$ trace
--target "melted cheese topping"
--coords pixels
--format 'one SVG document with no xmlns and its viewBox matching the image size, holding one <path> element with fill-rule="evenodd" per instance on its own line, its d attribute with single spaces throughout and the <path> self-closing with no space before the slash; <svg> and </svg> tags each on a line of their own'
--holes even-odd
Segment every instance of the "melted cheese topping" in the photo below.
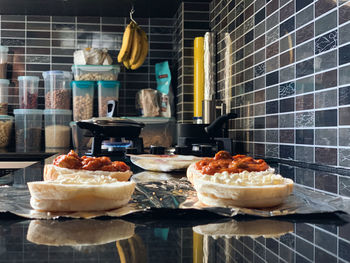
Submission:
<svg viewBox="0 0 350 263">
<path fill-rule="evenodd" d="M 77 174 L 63 175 L 59 175 L 55 181 L 54 180 L 55 183 L 64 184 L 72 184 L 91 185 L 98 185 L 114 183 L 118 182 L 118 180 L 109 176 L 101 175 L 88 175 L 81 173 L 75 173 Z"/>
<path fill-rule="evenodd" d="M 272 167 L 266 170 L 261 172 L 252 172 L 244 171 L 240 173 L 230 173 L 226 172 L 220 173 L 216 173 L 213 175 L 201 175 L 201 179 L 215 183 L 225 184 L 229 185 L 246 186 L 254 186 L 275 185 L 284 184 L 284 179 L 280 174 L 275 174 L 275 171 Z"/>
</svg>

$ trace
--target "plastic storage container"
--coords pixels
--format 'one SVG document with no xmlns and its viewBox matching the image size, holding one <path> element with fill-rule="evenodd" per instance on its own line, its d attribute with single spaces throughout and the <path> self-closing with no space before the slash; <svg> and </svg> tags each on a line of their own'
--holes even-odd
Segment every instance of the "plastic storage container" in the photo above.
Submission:
<svg viewBox="0 0 350 263">
<path fill-rule="evenodd" d="M 20 76 L 19 78 L 18 76 L 19 86 L 19 100 L 20 108 L 23 109 L 36 109 L 38 105 L 38 88 L 39 78 L 35 76 Z"/>
<path fill-rule="evenodd" d="M 0 115 L 7 115 L 8 111 L 8 96 L 9 80 L 5 79 L 0 79 Z"/>
<path fill-rule="evenodd" d="M 8 53 L 8 47 L 4 46 L 0 46 L 0 79 L 6 79 L 7 77 L 7 71 Z"/>
<path fill-rule="evenodd" d="M 74 75 L 74 79 L 78 81 L 79 80 L 88 80 L 92 81 L 107 80 L 117 80 L 118 75 L 120 71 L 120 66 L 118 65 L 73 65 L 72 67 L 72 71 Z"/>
<path fill-rule="evenodd" d="M 12 116 L 4 115 L 0 115 L 0 147 L 4 147 L 8 146 L 11 137 L 11 133 L 13 122 L 13 118 Z"/>
<path fill-rule="evenodd" d="M 93 117 L 93 104 L 94 90 L 95 82 L 91 81 L 72 81 L 73 95 L 73 120 L 76 121 L 82 120 L 89 119 Z"/>
<path fill-rule="evenodd" d="M 71 73 L 66 71 L 47 71 L 43 73 L 44 82 L 45 88 L 45 109 L 70 109 L 71 93 L 70 83 L 72 79 Z"/>
<path fill-rule="evenodd" d="M 69 124 L 71 120 L 72 116 L 72 110 L 48 109 L 44 109 L 45 123 L 45 148 L 70 148 L 70 135 L 71 133 Z"/>
<path fill-rule="evenodd" d="M 16 144 L 16 151 L 40 151 L 41 149 L 42 120 L 43 110 L 35 109 L 14 109 L 15 121 L 15 128 L 16 136 L 15 134 Z"/>
<path fill-rule="evenodd" d="M 73 121 L 69 123 L 72 131 L 72 140 L 74 149 L 79 150 L 84 150 L 91 149 L 92 143 L 92 137 L 86 137 L 84 136 L 86 132 L 90 132 L 88 130 L 79 128 L 76 123 L 77 122 Z"/>
<path fill-rule="evenodd" d="M 105 117 L 107 113 L 107 102 L 110 100 L 117 100 L 118 102 L 119 96 L 120 82 L 118 81 L 98 81 L 98 107 L 99 117 Z"/>
<path fill-rule="evenodd" d="M 156 117 L 127 117 L 127 118 L 135 121 L 144 123 L 145 125 L 140 134 L 143 139 L 144 147 L 148 148 L 152 145 L 167 147 L 169 147 L 176 144 L 176 122 L 174 118 Z"/>
</svg>

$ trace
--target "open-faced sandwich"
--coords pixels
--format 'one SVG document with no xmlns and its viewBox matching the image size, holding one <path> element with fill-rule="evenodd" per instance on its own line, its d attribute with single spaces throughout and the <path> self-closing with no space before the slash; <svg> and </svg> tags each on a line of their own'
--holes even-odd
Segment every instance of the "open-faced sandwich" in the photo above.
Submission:
<svg viewBox="0 0 350 263">
<path fill-rule="evenodd" d="M 60 156 L 55 159 L 53 165 L 49 165 L 45 167 L 44 176 L 44 181 L 28 182 L 28 186 L 31 196 L 31 206 L 37 210 L 54 212 L 63 211 L 96 211 L 116 209 L 127 204 L 131 198 L 135 188 L 135 183 L 127 181 L 131 174 L 130 168 L 124 162 L 113 162 L 107 157 L 80 157 L 72 151 L 69 154 Z"/>
<path fill-rule="evenodd" d="M 196 189 L 198 198 L 202 203 L 213 206 L 232 206 L 258 208 L 269 207 L 275 206 L 280 204 L 293 192 L 293 181 L 278 174 L 262 159 L 256 160 L 251 157 L 240 155 L 231 156 L 228 152 L 221 151 L 216 154 L 214 158 L 207 158 L 190 165 L 187 170 L 187 177 Z"/>
</svg>

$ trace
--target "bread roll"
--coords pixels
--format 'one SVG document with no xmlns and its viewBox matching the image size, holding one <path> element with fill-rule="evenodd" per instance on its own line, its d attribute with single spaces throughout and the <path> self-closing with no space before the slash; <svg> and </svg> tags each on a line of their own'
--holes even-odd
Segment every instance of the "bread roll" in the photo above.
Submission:
<svg viewBox="0 0 350 263">
<path fill-rule="evenodd" d="M 44 167 L 44 181 L 49 181 L 56 180 L 59 175 L 64 175 L 79 174 L 90 175 L 94 176 L 99 175 L 109 176 L 118 180 L 119 181 L 128 181 L 132 174 L 132 171 L 130 170 L 124 172 L 120 172 L 98 171 L 93 171 L 78 169 L 71 169 L 59 167 L 55 165 L 51 164 L 46 164 Z"/>
<path fill-rule="evenodd" d="M 194 227 L 193 231 L 199 234 L 206 235 L 216 238 L 223 236 L 227 237 L 236 236 L 234 237 L 248 236 L 254 238 L 261 236 L 267 238 L 278 237 L 287 233 L 294 231 L 293 223 L 281 221 L 265 219 L 260 220 L 246 221 L 239 221 L 233 220 L 228 222 L 212 224 L 203 225 Z"/>
<path fill-rule="evenodd" d="M 27 240 L 34 243 L 39 244 L 53 246 L 77 246 L 98 245 L 129 238 L 133 236 L 135 225 L 132 223 L 127 222 L 123 220 L 103 220 L 86 219 L 82 220 L 70 220 L 66 221 L 50 220 L 34 220 L 30 222 L 27 234 Z"/>
<path fill-rule="evenodd" d="M 189 180 L 193 185 L 197 192 L 198 199 L 203 203 L 212 206 L 225 206 L 223 207 L 232 206 L 257 208 L 272 207 L 280 204 L 293 192 L 293 182 L 291 179 L 283 178 L 283 182 L 281 184 L 265 185 L 254 185 L 244 186 L 221 183 L 217 183 L 206 179 L 206 177 L 199 171 L 195 169 L 195 163 L 192 163 L 187 170 L 187 176 Z"/>
<path fill-rule="evenodd" d="M 135 182 L 119 182 L 115 179 L 111 178 L 107 176 L 83 177 L 80 175 L 64 175 L 59 177 L 54 181 L 49 181 L 29 182 L 28 185 L 31 196 L 31 205 L 34 209 L 38 210 L 55 212 L 56 211 L 92 211 L 111 210 L 126 205 L 130 200 L 135 188 Z"/>
</svg>

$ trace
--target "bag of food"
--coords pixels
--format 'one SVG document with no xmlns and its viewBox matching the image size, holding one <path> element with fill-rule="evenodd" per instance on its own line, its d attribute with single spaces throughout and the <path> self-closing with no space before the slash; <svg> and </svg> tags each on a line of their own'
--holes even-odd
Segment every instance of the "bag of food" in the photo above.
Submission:
<svg viewBox="0 0 350 263">
<path fill-rule="evenodd" d="M 171 88 L 171 73 L 169 67 L 168 61 L 163 62 L 155 64 L 155 69 L 157 85 L 157 90 L 161 93 L 160 96 L 160 116 L 164 117 L 168 117 L 168 118 L 172 116 L 173 108 L 172 110 L 173 104 L 173 94 Z"/>
<path fill-rule="evenodd" d="M 140 111 L 142 116 L 145 117 L 156 117 L 160 116 L 159 95 L 160 95 L 158 91 L 153 89 L 141 89 L 136 95 L 136 106 Z"/>
<path fill-rule="evenodd" d="M 113 61 L 109 54 L 107 49 L 86 48 L 85 49 L 76 51 L 74 53 L 74 64 L 77 65 L 110 65 L 114 62 Z"/>
</svg>

